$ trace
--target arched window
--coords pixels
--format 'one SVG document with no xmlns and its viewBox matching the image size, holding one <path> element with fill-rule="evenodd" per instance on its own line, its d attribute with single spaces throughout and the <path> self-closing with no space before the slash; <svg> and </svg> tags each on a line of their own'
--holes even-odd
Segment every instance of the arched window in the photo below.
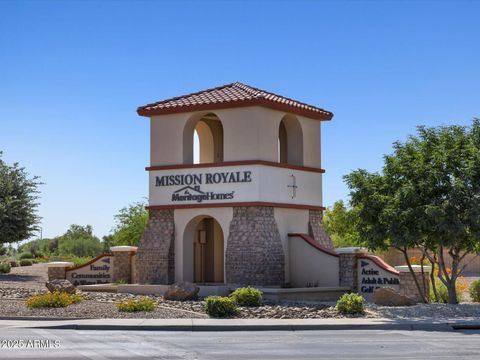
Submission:
<svg viewBox="0 0 480 360">
<path fill-rule="evenodd" d="M 278 136 L 278 162 L 283 163 L 303 166 L 303 136 L 301 126 L 297 118 L 292 115 L 285 115 L 280 122 Z"/>
<path fill-rule="evenodd" d="M 197 115 L 188 120 L 184 129 L 183 144 L 184 155 L 183 156 L 185 164 L 200 163 L 210 163 L 223 162 L 223 127 L 219 118 L 214 113 L 209 113 L 201 116 Z"/>
</svg>

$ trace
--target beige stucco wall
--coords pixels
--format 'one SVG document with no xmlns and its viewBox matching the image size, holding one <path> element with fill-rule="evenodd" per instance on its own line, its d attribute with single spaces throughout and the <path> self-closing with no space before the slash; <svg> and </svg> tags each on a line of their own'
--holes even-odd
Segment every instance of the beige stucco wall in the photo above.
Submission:
<svg viewBox="0 0 480 360">
<path fill-rule="evenodd" d="M 187 231 L 195 228 L 196 223 L 190 223 L 191 220 L 196 219 L 200 220 L 202 216 L 209 216 L 214 218 L 219 224 L 223 232 L 224 244 L 224 252 L 226 248 L 228 236 L 229 226 L 233 216 L 233 210 L 230 206 L 223 208 L 186 209 L 177 209 L 174 211 L 175 233 L 175 281 L 193 281 L 193 240 L 188 235 L 188 239 L 184 238 L 186 227 L 189 226 Z"/>
<path fill-rule="evenodd" d="M 293 287 L 305 287 L 309 284 L 316 286 L 322 287 L 339 286 L 339 258 L 325 253 L 316 249 L 299 237 L 289 237 L 289 250 L 290 282 Z"/>
<path fill-rule="evenodd" d="M 184 140 L 184 129 L 187 124 L 193 124 L 205 114 L 210 113 L 217 115 L 223 125 L 224 139 L 224 161 L 255 160 L 278 161 L 278 137 L 280 122 L 286 115 L 296 118 L 301 125 L 303 140 L 303 166 L 320 167 L 320 121 L 306 118 L 259 106 L 246 107 L 198 112 L 192 112 L 151 117 L 151 166 L 181 164 L 187 159 L 190 163 L 193 146 L 193 131 L 191 140 L 189 132 L 187 137 L 188 141 Z"/>
<path fill-rule="evenodd" d="M 274 208 L 274 217 L 278 227 L 281 238 L 282 244 L 285 254 L 285 281 L 286 283 L 290 282 L 289 249 L 289 242 L 288 233 L 308 233 L 308 210 L 278 208 Z"/>
</svg>

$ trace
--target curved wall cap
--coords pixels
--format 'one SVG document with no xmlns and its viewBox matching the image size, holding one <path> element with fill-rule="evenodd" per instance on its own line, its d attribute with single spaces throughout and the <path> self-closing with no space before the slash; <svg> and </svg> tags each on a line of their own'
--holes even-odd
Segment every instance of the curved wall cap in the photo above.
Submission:
<svg viewBox="0 0 480 360">
<path fill-rule="evenodd" d="M 365 248 L 359 247 L 345 247 L 343 248 L 336 248 L 335 250 L 338 254 L 353 253 L 366 253 L 369 251 Z"/>
<path fill-rule="evenodd" d="M 71 262 L 55 261 L 57 262 L 51 262 L 47 263 L 47 267 L 73 267 L 75 263 Z"/>
<path fill-rule="evenodd" d="M 137 251 L 137 247 L 135 246 L 114 246 L 109 249 L 113 252 L 124 252 Z"/>
<path fill-rule="evenodd" d="M 408 267 L 408 265 L 402 265 L 400 266 L 395 266 L 395 269 L 399 272 L 403 273 L 408 272 L 410 271 Z M 411 265 L 414 272 L 416 273 L 420 273 L 422 272 L 421 267 L 422 269 L 421 265 Z M 423 266 L 423 269 L 424 273 L 430 273 L 431 271 L 431 266 Z"/>
</svg>

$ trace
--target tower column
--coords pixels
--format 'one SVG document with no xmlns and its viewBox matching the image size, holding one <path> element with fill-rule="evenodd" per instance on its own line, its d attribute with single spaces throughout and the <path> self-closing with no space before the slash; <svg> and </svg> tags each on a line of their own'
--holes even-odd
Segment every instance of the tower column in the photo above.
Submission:
<svg viewBox="0 0 480 360">
<path fill-rule="evenodd" d="M 309 235 L 317 241 L 321 245 L 325 246 L 325 247 L 333 249 L 333 245 L 331 239 L 325 230 L 323 226 L 323 212 L 320 210 L 309 210 Z"/>
<path fill-rule="evenodd" d="M 174 282 L 174 241 L 175 237 L 174 224 L 174 210 L 150 210 L 148 222 L 138 247 L 136 263 L 137 269 L 137 278 L 139 283 L 152 284 L 169 284 Z"/>
<path fill-rule="evenodd" d="M 285 280 L 285 257 L 280 235 L 274 216 L 274 207 L 251 206 L 253 207 L 234 207 L 232 220 L 230 225 L 225 257 L 226 282 L 230 284 L 274 286 L 281 286 Z"/>
</svg>

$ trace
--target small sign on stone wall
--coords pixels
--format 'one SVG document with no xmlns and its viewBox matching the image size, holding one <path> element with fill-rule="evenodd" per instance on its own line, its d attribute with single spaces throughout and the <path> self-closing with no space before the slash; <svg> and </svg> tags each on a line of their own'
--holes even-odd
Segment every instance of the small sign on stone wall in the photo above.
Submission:
<svg viewBox="0 0 480 360">
<path fill-rule="evenodd" d="M 399 275 L 397 271 L 377 257 L 372 255 L 367 255 L 358 258 L 358 293 L 364 297 L 368 301 L 373 301 L 373 293 L 376 288 L 383 287 L 389 287 L 397 291 L 400 289 Z"/>
<path fill-rule="evenodd" d="M 66 279 L 70 281 L 74 286 L 80 285 L 103 284 L 112 282 L 113 268 L 113 255 L 105 254 L 96 258 L 90 262 L 80 266 L 68 269 L 66 272 Z"/>
</svg>

